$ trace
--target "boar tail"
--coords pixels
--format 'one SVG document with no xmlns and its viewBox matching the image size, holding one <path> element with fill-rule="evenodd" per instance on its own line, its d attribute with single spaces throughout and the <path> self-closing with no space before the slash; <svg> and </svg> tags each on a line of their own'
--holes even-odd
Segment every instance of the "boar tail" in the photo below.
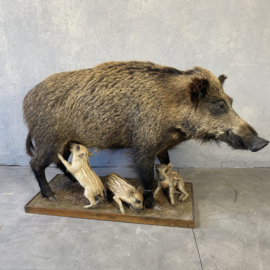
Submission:
<svg viewBox="0 0 270 270">
<path fill-rule="evenodd" d="M 31 133 L 28 133 L 26 141 L 26 148 L 27 154 L 31 157 L 33 157 L 34 156 L 34 152 L 35 148 L 32 142 L 32 138 L 30 134 Z"/>
</svg>

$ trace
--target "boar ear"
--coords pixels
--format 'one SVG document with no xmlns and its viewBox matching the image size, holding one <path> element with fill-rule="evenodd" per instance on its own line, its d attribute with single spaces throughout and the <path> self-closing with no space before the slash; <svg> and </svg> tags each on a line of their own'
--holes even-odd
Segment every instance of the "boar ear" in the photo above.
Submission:
<svg viewBox="0 0 270 270">
<path fill-rule="evenodd" d="M 199 100 L 205 97 L 208 89 L 209 87 L 209 81 L 206 79 L 202 79 L 196 78 L 194 79 L 193 79 L 189 87 L 190 87 L 190 93 L 191 101 L 196 105 L 196 109 L 197 107 Z"/>
<path fill-rule="evenodd" d="M 82 159 L 84 159 L 85 155 L 85 153 L 81 153 L 83 154 L 77 155 Z"/>
<path fill-rule="evenodd" d="M 142 186 L 140 186 L 136 189 L 142 194 L 143 194 L 144 190 Z"/>
<path fill-rule="evenodd" d="M 228 77 L 224 75 L 220 75 L 218 78 L 221 83 L 222 87 L 224 83 L 227 78 Z"/>
</svg>

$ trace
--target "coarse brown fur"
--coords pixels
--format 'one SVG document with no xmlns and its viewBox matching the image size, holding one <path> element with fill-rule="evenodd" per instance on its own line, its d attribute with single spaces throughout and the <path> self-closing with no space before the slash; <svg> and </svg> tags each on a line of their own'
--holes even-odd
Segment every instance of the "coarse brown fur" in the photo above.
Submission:
<svg viewBox="0 0 270 270">
<path fill-rule="evenodd" d="M 190 196 L 185 188 L 185 184 L 183 179 L 178 173 L 173 170 L 172 169 L 173 165 L 170 163 L 168 164 L 156 164 L 156 168 L 158 176 L 158 186 L 154 193 L 154 198 L 158 197 L 159 190 L 168 188 L 169 189 L 169 193 L 170 201 L 172 206 L 175 206 L 174 195 L 175 194 L 180 194 L 178 198 L 178 201 L 184 201 Z"/>
<path fill-rule="evenodd" d="M 105 183 L 106 189 L 110 190 L 113 194 L 113 198 L 118 204 L 120 208 L 121 213 L 125 214 L 125 211 L 123 207 L 122 202 L 123 201 L 129 204 L 131 209 L 138 213 L 140 213 L 143 208 L 143 197 L 142 193 L 143 189 L 140 185 L 137 189 L 128 183 L 126 179 L 123 178 L 117 174 L 113 173 L 111 173 L 105 177 Z"/>
<path fill-rule="evenodd" d="M 67 146 L 70 141 L 76 142 L 92 148 L 107 149 L 132 148 L 134 159 L 145 191 L 144 195 L 146 206 L 153 206 L 153 193 L 147 190 L 152 190 L 154 161 L 157 155 L 161 163 L 169 163 L 167 149 L 187 140 L 192 139 L 203 141 L 216 140 L 226 141 L 235 148 L 256 151 L 264 147 L 266 142 L 255 139 L 257 133 L 232 110 L 232 99 L 225 94 L 222 87 L 225 77 L 216 78 L 211 72 L 198 66 L 188 71 L 180 71 L 176 69 L 147 62 L 129 61 L 131 62 L 108 62 L 89 69 L 58 73 L 50 76 L 35 87 L 26 95 L 23 105 L 24 117 L 29 129 L 26 147 L 28 153 L 33 153 L 30 143 L 31 138 L 35 143 L 35 154 L 32 158 L 30 163 L 40 186 L 42 194 L 47 198 L 54 199 L 54 195 L 47 183 L 44 171 L 51 163 L 56 163 L 61 168 L 57 154 L 61 152 L 66 160 L 70 153 Z"/>
</svg>

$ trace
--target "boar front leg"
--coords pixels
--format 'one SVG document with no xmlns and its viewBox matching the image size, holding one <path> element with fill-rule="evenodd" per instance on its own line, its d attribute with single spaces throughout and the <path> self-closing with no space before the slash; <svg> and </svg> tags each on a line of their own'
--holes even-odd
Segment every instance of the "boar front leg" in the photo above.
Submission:
<svg viewBox="0 0 270 270">
<path fill-rule="evenodd" d="M 157 155 L 157 157 L 161 164 L 166 164 L 166 165 L 170 163 L 170 160 L 169 155 L 167 149 L 166 149 L 162 151 Z"/>
<path fill-rule="evenodd" d="M 154 170 L 154 162 L 157 154 L 153 155 L 149 154 L 149 149 L 147 154 L 145 154 L 147 147 L 146 148 L 146 149 L 141 150 L 136 150 L 135 155 L 134 154 L 135 161 L 142 185 L 143 185 L 144 191 L 143 195 L 144 197 L 144 204 L 146 208 L 152 208 L 156 210 L 161 210 L 161 206 L 154 200 L 153 193 Z"/>
</svg>

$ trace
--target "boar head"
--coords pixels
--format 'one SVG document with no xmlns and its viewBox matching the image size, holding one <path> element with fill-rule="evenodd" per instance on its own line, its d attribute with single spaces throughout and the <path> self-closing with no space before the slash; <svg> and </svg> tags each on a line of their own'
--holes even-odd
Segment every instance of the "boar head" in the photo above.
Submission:
<svg viewBox="0 0 270 270">
<path fill-rule="evenodd" d="M 259 137 L 254 128 L 247 123 L 233 110 L 232 106 L 233 100 L 224 92 L 223 87 L 226 76 L 222 75 L 217 78 L 210 72 L 200 67 L 195 67 L 195 68 L 185 72 L 188 78 L 187 83 L 189 104 L 191 108 L 185 110 L 183 119 L 180 128 L 182 132 L 186 133 L 188 138 L 207 142 L 213 140 L 217 142 L 221 141 L 225 142 L 234 149 L 247 149 L 253 152 L 263 149 L 269 142 L 269 141 Z"/>
</svg>

